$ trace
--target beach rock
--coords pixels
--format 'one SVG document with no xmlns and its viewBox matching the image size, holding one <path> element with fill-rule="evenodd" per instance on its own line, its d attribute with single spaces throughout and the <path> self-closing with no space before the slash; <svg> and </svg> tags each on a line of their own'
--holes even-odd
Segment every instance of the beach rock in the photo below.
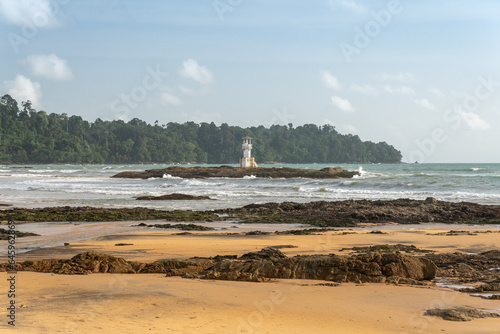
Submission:
<svg viewBox="0 0 500 334">
<path fill-rule="evenodd" d="M 105 254 L 100 253 L 93 251 L 89 251 L 77 255 L 68 260 L 50 260 L 28 261 L 19 264 L 18 270 L 42 272 L 50 272 L 60 274 L 78 274 L 101 273 L 135 273 L 130 263 L 122 258 L 118 258 Z"/>
<path fill-rule="evenodd" d="M 458 252 L 442 254 L 426 254 L 425 257 L 433 262 L 438 267 L 437 276 L 442 277 L 477 280 L 493 279 L 499 276 L 491 268 L 500 268 L 500 260 L 496 258 L 497 251 L 493 250 L 479 254 L 466 254 Z"/>
<path fill-rule="evenodd" d="M 211 231 L 215 230 L 215 228 L 199 225 L 190 223 L 188 224 L 168 224 L 170 223 L 162 224 L 149 224 L 141 223 L 135 226 L 148 227 L 154 228 L 169 229 L 177 229 L 187 231 Z"/>
<path fill-rule="evenodd" d="M 29 232 L 21 232 L 16 230 L 0 229 L 0 240 L 9 240 L 14 234 L 16 238 L 19 238 L 33 236 L 39 236 L 41 235 Z"/>
<path fill-rule="evenodd" d="M 489 251 L 488 251 L 481 253 L 481 255 L 488 259 L 495 260 L 499 260 L 500 262 L 500 250 L 491 250 Z"/>
<path fill-rule="evenodd" d="M 247 260 L 251 260 L 270 259 L 268 260 L 275 259 L 286 258 L 286 257 L 280 250 L 273 248 L 268 247 L 256 252 L 252 252 L 242 255 L 240 259 Z"/>
<path fill-rule="evenodd" d="M 276 278 L 297 279 L 313 279 L 340 282 L 365 282 L 382 283 L 388 280 L 395 281 L 401 278 L 417 280 L 429 280 L 434 278 L 436 273 L 436 267 L 430 260 L 401 254 L 387 254 L 373 253 L 357 255 L 350 257 L 342 257 L 331 255 L 298 256 L 291 258 L 276 255 L 266 250 L 262 250 L 260 254 L 254 252 L 250 257 L 246 256 L 236 260 L 226 260 L 215 263 L 213 267 L 203 273 L 204 277 L 210 279 L 244 280 L 257 281 Z"/>
<path fill-rule="evenodd" d="M 185 260 L 173 259 L 162 260 L 156 261 L 150 264 L 138 263 L 133 264 L 134 268 L 137 273 L 163 273 L 167 276 L 173 276 L 196 275 L 208 269 L 213 266 L 215 262 L 213 259 L 205 258 L 193 258 Z"/>
<path fill-rule="evenodd" d="M 486 318 L 490 317 L 491 318 L 500 318 L 500 314 L 494 313 L 486 312 L 475 309 L 463 307 L 458 308 L 440 309 L 435 309 L 427 310 L 423 315 L 430 316 L 437 316 L 449 321 L 470 321 L 474 319 Z"/>
<path fill-rule="evenodd" d="M 218 210 L 214 212 L 234 216 L 244 220 L 261 223 L 304 223 L 319 226 L 355 226 L 359 223 L 369 223 L 384 224 L 388 223 L 417 224 L 425 222 L 444 223 L 454 223 L 458 222 L 499 224 L 500 220 L 500 205 L 485 205 L 463 202 L 459 203 L 440 201 L 433 198 L 423 200 L 402 199 L 378 201 L 362 200 L 351 200 L 330 202 L 324 201 L 305 203 L 284 202 L 280 203 L 251 204 L 240 208 L 231 208 Z"/>
<path fill-rule="evenodd" d="M 496 292 L 500 291 L 500 279 L 496 279 L 496 280 L 486 283 L 474 288 L 465 288 L 458 290 L 461 292 L 471 293 L 492 292 Z"/>
<path fill-rule="evenodd" d="M 163 273 L 169 276 L 195 277 L 209 279 L 255 281 L 261 281 L 280 278 L 325 280 L 339 282 L 397 282 L 402 279 L 418 281 L 434 279 L 436 271 L 434 264 L 429 259 L 400 254 L 381 254 L 377 252 L 357 255 L 349 257 L 330 255 L 296 256 L 291 258 L 286 257 L 281 251 L 271 248 L 266 248 L 258 252 L 248 253 L 239 258 L 220 256 L 213 258 L 193 258 L 184 260 L 172 259 L 157 261 L 150 263 L 130 262 L 123 259 L 92 251 L 79 254 L 68 260 L 52 260 L 26 261 L 18 264 L 17 270 L 49 272 L 60 274 L 119 273 Z M 2 264 L 2 268 L 6 268 L 7 264 Z"/>
<path fill-rule="evenodd" d="M 141 196 L 136 198 L 136 200 L 210 200 L 211 198 L 207 196 L 198 196 L 183 194 L 178 193 L 175 193 L 166 195 L 158 196 Z"/>
</svg>

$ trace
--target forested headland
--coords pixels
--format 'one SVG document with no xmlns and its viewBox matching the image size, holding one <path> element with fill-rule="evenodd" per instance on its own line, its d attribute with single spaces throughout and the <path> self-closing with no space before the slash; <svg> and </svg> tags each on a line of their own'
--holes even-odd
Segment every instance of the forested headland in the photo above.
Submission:
<svg viewBox="0 0 500 334">
<path fill-rule="evenodd" d="M 262 126 L 245 128 L 224 124 L 186 122 L 182 124 L 171 122 L 167 124 L 159 125 L 157 120 L 154 124 L 149 124 L 139 119 L 135 118 L 128 122 L 120 120 L 106 121 L 99 119 L 89 122 L 80 117 L 34 110 L 30 101 L 22 102 L 21 106 L 9 95 L 4 95 L 0 100 L 0 163 L 6 164 L 43 163 L 163 163 L 188 162 L 221 164 L 238 162 L 241 155 L 241 137 L 250 136 L 254 138 L 252 154 L 258 163 L 270 162 L 295 163 L 399 163 L 402 157 L 401 153 L 386 142 L 374 143 L 370 141 L 363 141 L 356 135 L 338 133 L 332 125 L 319 126 L 312 124 L 297 126 L 274 125 L 269 128 Z"/>
</svg>

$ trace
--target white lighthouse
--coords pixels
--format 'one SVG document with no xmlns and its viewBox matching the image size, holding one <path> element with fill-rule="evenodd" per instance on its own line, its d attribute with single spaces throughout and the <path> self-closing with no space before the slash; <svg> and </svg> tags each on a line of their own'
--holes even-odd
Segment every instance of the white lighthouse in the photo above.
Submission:
<svg viewBox="0 0 500 334">
<path fill-rule="evenodd" d="M 242 138 L 243 142 L 242 147 L 243 152 L 243 156 L 240 160 L 240 167 L 243 168 L 251 168 L 258 167 L 253 157 L 251 157 L 252 144 L 252 140 L 253 138 L 247 136 Z"/>
</svg>

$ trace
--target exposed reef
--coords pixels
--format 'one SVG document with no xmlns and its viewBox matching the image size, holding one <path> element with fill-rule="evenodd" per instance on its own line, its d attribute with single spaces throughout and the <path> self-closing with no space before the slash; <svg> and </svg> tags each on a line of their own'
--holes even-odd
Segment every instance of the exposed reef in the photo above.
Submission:
<svg viewBox="0 0 500 334">
<path fill-rule="evenodd" d="M 281 168 L 265 168 L 261 167 L 253 168 L 243 168 L 227 166 L 219 167 L 171 167 L 163 169 L 156 169 L 146 170 L 142 172 L 137 172 L 125 171 L 111 177 L 116 178 L 138 178 L 142 179 L 157 178 L 161 178 L 167 175 L 172 177 L 189 178 L 208 178 L 215 177 L 238 178 L 248 177 L 252 176 L 266 178 L 308 178 L 323 179 L 346 178 L 351 178 L 355 175 L 359 175 L 358 172 L 347 171 L 339 167 L 335 168 L 324 168 L 319 170 L 311 169 Z"/>
<path fill-rule="evenodd" d="M 324 201 L 305 203 L 286 202 L 281 203 L 252 204 L 239 208 L 231 208 L 212 211 L 198 211 L 184 210 L 164 211 L 138 207 L 118 209 L 89 207 L 55 207 L 32 209 L 15 208 L 0 210 L 0 221 L 5 221 L 11 219 L 17 222 L 28 221 L 129 221 L 160 219 L 177 222 L 238 220 L 247 223 L 272 223 L 307 224 L 323 227 L 352 227 L 362 223 L 386 224 L 391 223 L 408 224 L 433 223 L 500 224 L 500 205 L 483 205 L 465 202 L 460 203 L 439 201 L 431 197 L 425 200 L 415 200 L 405 199 L 372 201 L 368 200 Z M 296 234 L 309 234 L 323 231 L 319 230 L 299 231 Z M 473 235 L 479 232 L 469 233 Z"/>
<path fill-rule="evenodd" d="M 29 232 L 25 232 L 15 231 L 4 229 L 0 229 L 0 240 L 8 240 L 14 235 L 19 238 L 21 237 L 38 236 L 40 235 L 38 234 L 37 234 Z"/>
<path fill-rule="evenodd" d="M 474 319 L 491 318 L 500 318 L 500 315 L 498 314 L 465 307 L 461 307 L 459 308 L 439 309 L 435 309 L 427 310 L 423 315 L 430 316 L 435 316 L 440 317 L 445 320 L 452 321 L 470 321 Z"/>
<path fill-rule="evenodd" d="M 188 210 L 181 210 L 165 211 L 150 209 L 142 207 L 130 208 L 122 208 L 118 209 L 114 208 L 78 207 L 72 207 L 66 206 L 64 207 L 53 207 L 28 209 L 22 208 L 16 208 L 4 210 L 0 210 L 0 221 L 13 220 L 17 222 L 34 222 L 57 221 L 68 221 L 72 222 L 79 221 L 89 221 L 93 222 L 108 221 L 131 221 L 161 219 L 178 222 L 193 221 L 221 221 L 225 219 L 212 212 L 199 212 Z"/>
<path fill-rule="evenodd" d="M 483 205 L 465 202 L 460 203 L 440 201 L 429 197 L 425 200 L 417 200 L 405 199 L 369 201 L 371 200 L 321 201 L 306 203 L 296 203 L 292 202 L 257 204 L 251 204 L 241 208 L 217 210 L 216 212 L 230 215 L 241 219 L 247 222 L 266 223 L 295 223 L 310 224 L 318 226 L 355 226 L 359 223 L 374 223 L 378 224 L 395 223 L 403 224 L 436 223 L 462 223 L 485 224 L 500 224 L 500 205 Z"/>
<path fill-rule="evenodd" d="M 175 193 L 171 194 L 170 194 L 158 196 L 141 196 L 136 198 L 136 200 L 210 200 L 211 198 L 207 196 L 197 196 L 185 194 Z"/>
<path fill-rule="evenodd" d="M 134 226 L 141 226 L 154 228 L 171 229 L 177 229 L 187 231 L 211 231 L 215 230 L 214 228 L 193 224 L 149 224 L 141 223 L 137 225 Z"/>
<path fill-rule="evenodd" d="M 169 276 L 180 276 L 192 278 L 246 281 L 263 281 L 271 279 L 310 279 L 325 280 L 337 282 L 372 282 L 376 283 L 391 282 L 413 282 L 434 279 L 437 269 L 433 262 L 425 258 L 406 255 L 397 253 L 387 254 L 373 253 L 349 256 L 323 255 L 297 256 L 289 258 L 277 249 L 265 248 L 258 252 L 249 253 L 237 258 L 233 256 L 219 256 L 212 258 L 192 258 L 185 260 L 170 259 L 157 261 L 150 263 L 129 262 L 124 259 L 92 251 L 85 252 L 68 259 L 27 261 L 16 264 L 16 270 L 23 271 L 50 272 L 60 274 L 121 273 L 163 273 Z M 0 270 L 6 270 L 9 264 L 0 264 Z"/>
</svg>

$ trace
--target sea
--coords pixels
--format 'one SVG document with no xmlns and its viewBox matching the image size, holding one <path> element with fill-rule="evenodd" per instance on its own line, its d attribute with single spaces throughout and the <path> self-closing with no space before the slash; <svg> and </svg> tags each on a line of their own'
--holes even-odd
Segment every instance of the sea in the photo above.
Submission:
<svg viewBox="0 0 500 334">
<path fill-rule="evenodd" d="M 431 197 L 446 201 L 500 205 L 500 164 L 286 164 L 260 165 L 264 167 L 281 168 L 287 167 L 313 169 L 339 166 L 347 170 L 358 171 L 360 175 L 350 179 L 274 179 L 249 176 L 242 179 L 222 178 L 196 179 L 183 179 L 164 174 L 162 178 L 138 179 L 120 179 L 111 177 L 119 172 L 166 168 L 173 165 L 154 164 L 146 165 L 0 165 L 0 204 L 9 204 L 15 207 L 88 206 L 113 208 L 132 207 L 143 207 L 167 210 L 183 209 L 200 210 L 208 210 L 242 206 L 253 203 L 282 202 L 291 201 L 296 202 L 358 200 L 388 200 L 401 198 L 420 199 Z M 137 196 L 158 196 L 172 193 L 209 196 L 212 200 L 190 201 L 137 201 Z M 189 167 L 196 165 L 179 165 Z"/>
</svg>

